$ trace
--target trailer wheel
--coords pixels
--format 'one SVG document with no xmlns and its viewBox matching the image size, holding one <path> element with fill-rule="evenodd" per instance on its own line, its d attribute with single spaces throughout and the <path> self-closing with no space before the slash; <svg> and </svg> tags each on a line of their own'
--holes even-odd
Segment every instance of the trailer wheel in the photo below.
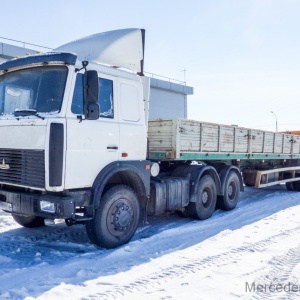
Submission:
<svg viewBox="0 0 300 300">
<path fill-rule="evenodd" d="M 218 207 L 226 211 L 231 210 L 235 208 L 238 202 L 239 195 L 240 191 L 240 182 L 238 177 L 236 173 L 232 171 L 228 174 L 228 175 L 225 182 L 224 193 L 224 195 L 218 197 L 217 204 Z"/>
<path fill-rule="evenodd" d="M 136 194 L 130 187 L 123 185 L 118 185 L 109 189 L 104 195 L 100 202 L 100 204 L 96 211 L 93 219 L 86 222 L 86 228 L 87 234 L 91 241 L 99 247 L 108 248 L 114 248 L 126 243 L 131 239 L 137 229 L 140 218 L 140 205 Z"/>
<path fill-rule="evenodd" d="M 286 185 L 286 189 L 289 191 L 295 191 L 294 182 L 286 182 L 285 185 Z M 292 174 L 289 173 L 285 173 L 284 175 L 284 179 L 288 179 L 292 178 Z"/>
<path fill-rule="evenodd" d="M 44 219 L 43 217 L 29 216 L 24 216 L 13 214 L 12 215 L 13 219 L 20 225 L 27 228 L 33 228 L 45 226 Z"/>
<path fill-rule="evenodd" d="M 210 218 L 214 211 L 216 206 L 217 196 L 216 186 L 213 178 L 209 175 L 205 175 L 200 179 L 197 190 L 197 197 L 196 202 L 190 202 L 186 209 L 189 215 L 196 218 L 200 220 L 204 220 Z"/>
<path fill-rule="evenodd" d="M 295 181 L 291 182 L 287 182 L 285 183 L 286 187 L 287 190 L 292 191 L 298 191 L 299 193 L 300 189 L 300 181 Z M 284 178 L 287 179 L 292 178 L 291 174 L 285 174 Z M 300 174 L 298 173 L 297 172 L 296 177 L 300 177 Z"/>
<path fill-rule="evenodd" d="M 300 181 L 296 181 L 292 182 L 293 184 L 293 191 L 295 191 L 299 192 L 300 190 Z"/>
<path fill-rule="evenodd" d="M 295 191 L 294 186 L 294 182 L 286 182 L 285 185 L 286 185 L 286 189 L 289 191 Z"/>
</svg>

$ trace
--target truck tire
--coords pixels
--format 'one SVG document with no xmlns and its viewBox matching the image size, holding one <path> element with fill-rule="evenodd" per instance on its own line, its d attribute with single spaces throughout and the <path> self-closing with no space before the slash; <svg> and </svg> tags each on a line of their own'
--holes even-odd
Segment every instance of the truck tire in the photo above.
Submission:
<svg viewBox="0 0 300 300">
<path fill-rule="evenodd" d="M 286 182 L 285 185 L 286 185 L 286 189 L 289 191 L 295 191 L 294 186 L 294 182 Z"/>
<path fill-rule="evenodd" d="M 217 201 L 217 206 L 222 209 L 227 211 L 231 210 L 235 208 L 238 202 L 240 190 L 240 182 L 238 177 L 236 173 L 232 171 L 228 174 L 228 175 L 225 181 L 224 186 L 224 195 L 220 196 L 218 196 Z"/>
<path fill-rule="evenodd" d="M 291 182 L 287 182 L 285 183 L 286 185 L 286 189 L 290 191 L 298 191 L 299 193 L 300 189 L 300 181 L 295 181 Z M 283 178 L 292 178 L 291 174 L 285 174 L 285 177 Z M 300 175 L 298 172 L 295 177 L 300 177 Z"/>
<path fill-rule="evenodd" d="M 109 249 L 117 247 L 126 243 L 132 238 L 138 226 L 140 218 L 140 207 L 137 195 L 131 188 L 125 185 L 118 185 L 111 188 L 106 192 L 101 200 L 98 208 L 96 209 L 94 218 L 86 222 L 86 231 L 88 236 L 93 243 L 100 247 Z"/>
<path fill-rule="evenodd" d="M 44 219 L 43 217 L 29 216 L 24 216 L 13 214 L 12 215 L 13 219 L 20 225 L 27 228 L 33 228 L 45 226 Z"/>
<path fill-rule="evenodd" d="M 286 185 L 286 189 L 289 191 L 295 191 L 294 182 L 286 182 L 285 185 Z M 288 173 L 285 173 L 287 174 L 284 174 L 284 179 L 288 179 L 292 178 L 292 174 Z"/>
<path fill-rule="evenodd" d="M 293 184 L 293 191 L 295 191 L 299 192 L 300 190 L 300 181 L 296 181 L 292 182 Z"/>
<path fill-rule="evenodd" d="M 197 193 L 197 197 L 196 202 L 190 202 L 186 209 L 188 214 L 193 217 L 200 220 L 204 220 L 210 218 L 214 211 L 216 206 L 217 196 L 216 186 L 213 178 L 209 175 L 204 175 L 200 180 L 198 184 Z"/>
</svg>

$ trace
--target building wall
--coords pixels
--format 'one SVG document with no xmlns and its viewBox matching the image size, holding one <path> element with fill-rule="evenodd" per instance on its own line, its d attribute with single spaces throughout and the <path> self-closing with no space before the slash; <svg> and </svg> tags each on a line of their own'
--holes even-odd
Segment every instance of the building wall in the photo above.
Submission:
<svg viewBox="0 0 300 300">
<path fill-rule="evenodd" d="M 150 92 L 149 117 L 149 119 L 164 118 L 172 118 L 176 117 L 183 118 L 187 118 L 187 110 L 186 95 L 178 94 L 179 93 L 174 93 L 170 91 L 159 90 L 151 87 Z"/>
<path fill-rule="evenodd" d="M 149 115 L 149 119 L 164 118 L 187 118 L 187 95 L 193 94 L 193 88 L 185 85 L 171 82 L 170 81 L 151 78 L 150 81 L 150 96 Z"/>
<path fill-rule="evenodd" d="M 0 43 L 0 59 L 8 60 L 16 57 L 21 57 L 27 55 L 32 55 L 36 53 L 36 51 L 31 49 L 26 48 L 8 44 L 4 43 Z"/>
</svg>

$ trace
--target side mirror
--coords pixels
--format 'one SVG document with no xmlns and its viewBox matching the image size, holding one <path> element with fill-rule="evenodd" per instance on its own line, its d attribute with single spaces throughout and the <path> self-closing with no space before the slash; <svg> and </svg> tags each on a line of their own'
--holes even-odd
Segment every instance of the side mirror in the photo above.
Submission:
<svg viewBox="0 0 300 300">
<path fill-rule="evenodd" d="M 85 115 L 86 119 L 94 120 L 99 118 L 100 110 L 98 102 L 99 92 L 99 82 L 98 75 L 97 71 L 91 70 L 89 70 L 84 73 L 85 78 L 84 82 L 85 88 L 84 87 L 85 93 L 85 98 L 84 96 L 85 106 Z"/>
<path fill-rule="evenodd" d="M 91 120 L 95 120 L 99 119 L 100 109 L 100 108 L 98 103 L 88 103 L 86 109 L 86 119 Z"/>
</svg>

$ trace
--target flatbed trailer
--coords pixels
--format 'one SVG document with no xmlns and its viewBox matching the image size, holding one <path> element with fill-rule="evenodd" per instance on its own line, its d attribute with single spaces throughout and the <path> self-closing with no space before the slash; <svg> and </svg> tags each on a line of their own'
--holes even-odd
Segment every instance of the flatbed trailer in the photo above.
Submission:
<svg viewBox="0 0 300 300">
<path fill-rule="evenodd" d="M 282 183 L 299 181 L 297 175 L 300 170 L 299 164 L 300 154 L 300 136 L 295 134 L 285 133 L 279 133 L 254 129 L 191 120 L 178 118 L 173 119 L 164 119 L 150 120 L 148 127 L 149 151 L 149 159 L 166 162 L 171 160 L 178 161 L 200 161 L 212 165 L 220 163 L 237 165 L 243 173 L 243 179 L 245 184 L 259 188 Z M 288 189 L 293 189 L 289 183 Z"/>
</svg>

